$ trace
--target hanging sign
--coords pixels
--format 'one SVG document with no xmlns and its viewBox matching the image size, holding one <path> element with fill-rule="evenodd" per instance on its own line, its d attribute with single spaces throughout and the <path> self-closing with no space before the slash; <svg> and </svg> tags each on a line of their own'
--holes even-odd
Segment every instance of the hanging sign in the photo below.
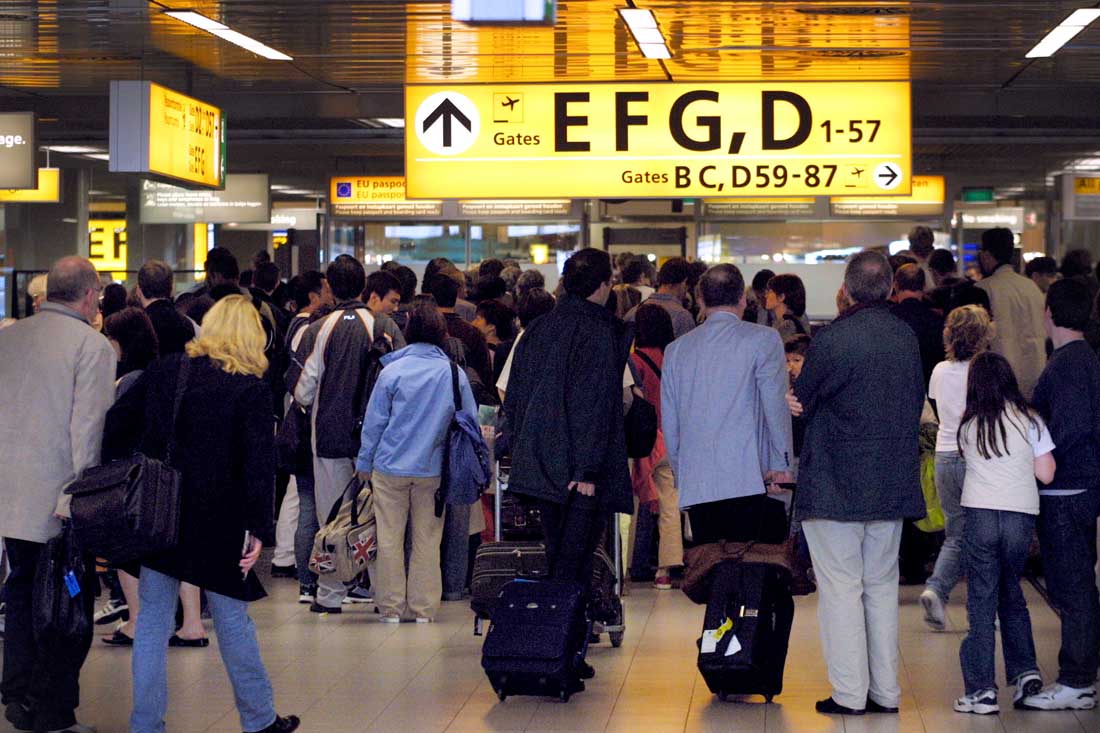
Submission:
<svg viewBox="0 0 1100 733">
<path fill-rule="evenodd" d="M 912 176 L 912 191 L 910 195 L 875 197 L 834 197 L 831 201 L 831 213 L 835 216 L 858 216 L 863 217 L 886 216 L 942 216 L 944 212 L 945 196 L 945 180 L 943 176 Z"/>
<path fill-rule="evenodd" d="M 332 216 L 348 218 L 369 217 L 437 217 L 442 215 L 442 201 L 406 201 L 406 178 L 399 176 L 335 176 L 330 181 L 330 211 Z"/>
<path fill-rule="evenodd" d="M 0 202 L 7 203 L 58 203 L 60 199 L 60 170 L 56 168 L 38 168 L 38 183 L 37 188 L 25 189 L 0 189 Z"/>
<path fill-rule="evenodd" d="M 646 198 L 908 194 L 910 190 L 911 158 L 910 84 L 906 82 L 713 83 L 406 86 L 406 172 L 409 198 Z"/>
<path fill-rule="evenodd" d="M 0 189 L 36 189 L 37 183 L 35 117 L 33 112 L 0 112 Z"/>
</svg>

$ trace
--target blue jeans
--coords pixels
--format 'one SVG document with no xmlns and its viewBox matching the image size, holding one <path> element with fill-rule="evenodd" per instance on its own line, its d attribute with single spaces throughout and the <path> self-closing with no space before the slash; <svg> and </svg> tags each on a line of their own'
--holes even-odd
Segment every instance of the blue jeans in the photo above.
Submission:
<svg viewBox="0 0 1100 733">
<path fill-rule="evenodd" d="M 963 543 L 968 585 L 967 611 L 970 630 L 959 649 L 966 694 L 995 688 L 995 618 L 999 617 L 1007 682 L 1012 685 L 1024 674 L 1038 671 L 1029 613 L 1020 583 L 1036 521 L 1035 516 L 1016 512 L 964 508 L 966 530 Z"/>
<path fill-rule="evenodd" d="M 169 640 L 174 631 L 179 580 L 142 566 L 140 577 L 140 592 L 141 608 L 138 616 L 132 658 L 133 688 L 133 709 L 130 721 L 130 733 L 163 733 L 165 728 L 164 718 L 168 703 L 167 653 Z M 247 613 L 247 603 L 207 591 L 207 596 L 222 659 L 232 685 L 242 728 L 247 733 L 263 730 L 276 720 L 271 684 L 261 658 L 254 625 Z"/>
<path fill-rule="evenodd" d="M 964 514 L 960 502 L 966 468 L 965 458 L 956 453 L 936 453 L 935 458 L 935 479 L 937 491 L 945 517 L 945 540 L 937 558 L 932 576 L 928 579 L 926 586 L 937 594 L 944 602 L 948 601 L 951 592 L 957 584 L 961 576 L 961 567 L 964 525 Z"/>
<path fill-rule="evenodd" d="M 299 500 L 299 509 L 298 522 L 294 538 L 295 560 L 300 585 L 312 587 L 317 586 L 317 576 L 308 569 L 316 534 L 319 530 L 319 523 L 317 515 L 312 467 L 309 471 L 295 476 Z"/>
<path fill-rule="evenodd" d="M 1041 512 L 1038 523 L 1040 545 L 1043 557 L 1045 577 L 1051 597 L 1061 616 L 1061 649 L 1059 655 L 1059 683 L 1076 688 L 1088 687 L 1094 684 L 1100 657 L 1100 600 L 1096 586 L 1095 565 L 1097 557 L 1096 532 L 1097 517 L 1100 513 L 1100 490 L 1093 489 L 1074 496 L 1041 496 Z"/>
</svg>

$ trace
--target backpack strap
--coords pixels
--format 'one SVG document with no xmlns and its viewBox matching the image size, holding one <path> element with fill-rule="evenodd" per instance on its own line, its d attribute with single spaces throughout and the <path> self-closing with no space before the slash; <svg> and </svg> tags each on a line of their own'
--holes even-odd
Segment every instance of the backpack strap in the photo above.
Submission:
<svg viewBox="0 0 1100 733">
<path fill-rule="evenodd" d="M 461 402 L 461 398 L 457 366 L 452 360 L 450 363 L 450 367 L 452 379 L 453 397 L 455 413 L 459 412 L 462 408 Z"/>
<path fill-rule="evenodd" d="M 656 363 L 646 354 L 639 350 L 635 350 L 634 354 L 638 356 L 650 369 L 656 376 L 659 381 L 662 377 L 661 369 L 657 367 Z"/>
</svg>

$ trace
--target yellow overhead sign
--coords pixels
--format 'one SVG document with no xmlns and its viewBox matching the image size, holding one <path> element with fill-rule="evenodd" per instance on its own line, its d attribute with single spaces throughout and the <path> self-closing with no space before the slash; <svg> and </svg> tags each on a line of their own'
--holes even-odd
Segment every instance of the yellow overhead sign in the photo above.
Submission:
<svg viewBox="0 0 1100 733">
<path fill-rule="evenodd" d="M 127 267 L 127 236 L 125 219 L 112 219 L 110 220 L 89 220 L 89 259 L 100 273 L 110 272 L 124 274 Z"/>
<path fill-rule="evenodd" d="M 407 201 L 406 196 L 406 178 L 399 176 L 333 176 L 330 182 L 330 194 L 329 198 L 331 214 L 337 217 L 383 217 L 442 216 L 442 201 Z"/>
<path fill-rule="evenodd" d="M 866 216 L 884 215 L 889 216 L 907 215 L 912 216 L 936 216 L 943 215 L 946 192 L 944 176 L 912 176 L 912 193 L 902 196 L 888 196 L 867 198 L 857 197 L 834 197 L 831 202 L 831 211 L 833 215 Z"/>
<path fill-rule="evenodd" d="M 56 203 L 60 201 L 60 173 L 58 168 L 38 168 L 38 186 L 34 189 L 6 189 L 0 190 L 0 202 L 9 203 Z"/>
<path fill-rule="evenodd" d="M 110 171 L 115 172 L 136 172 L 190 188 L 223 188 L 225 182 L 226 156 L 225 117 L 220 108 L 151 82 L 141 81 L 112 81 L 111 85 L 110 152 Z"/>
<path fill-rule="evenodd" d="M 406 86 L 406 171 L 409 198 L 535 198 L 554 197 L 647 198 L 904 194 L 910 192 L 911 154 L 910 84 L 904 82 L 758 83 Z"/>
<path fill-rule="evenodd" d="M 1100 177 L 1074 177 L 1074 193 L 1080 195 L 1100 195 Z"/>
</svg>

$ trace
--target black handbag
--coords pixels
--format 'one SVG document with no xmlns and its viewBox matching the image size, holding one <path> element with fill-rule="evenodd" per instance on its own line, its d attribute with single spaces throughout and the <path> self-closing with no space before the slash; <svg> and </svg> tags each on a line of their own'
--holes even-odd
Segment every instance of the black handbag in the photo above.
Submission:
<svg viewBox="0 0 1100 733">
<path fill-rule="evenodd" d="M 276 464 L 279 469 L 290 474 L 299 475 L 310 471 L 312 459 L 310 414 L 301 408 L 295 401 L 291 401 L 284 417 L 278 428 L 275 439 Z"/>
<path fill-rule="evenodd" d="M 92 635 L 92 621 L 89 611 L 88 595 L 92 590 L 84 587 L 86 574 L 84 559 L 74 540 L 71 525 L 66 522 L 63 526 L 61 533 L 47 541 L 41 552 L 35 574 L 32 592 L 32 626 L 35 639 L 39 645 L 53 649 L 67 649 L 77 647 Z"/>
<path fill-rule="evenodd" d="M 656 408 L 635 390 L 631 406 L 624 418 L 624 425 L 626 441 L 627 454 L 629 458 L 638 459 L 648 457 L 652 452 L 656 443 L 658 427 Z"/>
<path fill-rule="evenodd" d="M 72 496 L 71 510 L 74 538 L 82 549 L 115 565 L 123 564 L 175 547 L 179 536 L 181 474 L 170 465 L 176 445 L 176 425 L 183 395 L 186 389 L 191 359 L 184 357 L 177 378 L 166 457 L 163 461 L 137 453 L 130 457 L 85 470 L 65 491 Z"/>
</svg>

